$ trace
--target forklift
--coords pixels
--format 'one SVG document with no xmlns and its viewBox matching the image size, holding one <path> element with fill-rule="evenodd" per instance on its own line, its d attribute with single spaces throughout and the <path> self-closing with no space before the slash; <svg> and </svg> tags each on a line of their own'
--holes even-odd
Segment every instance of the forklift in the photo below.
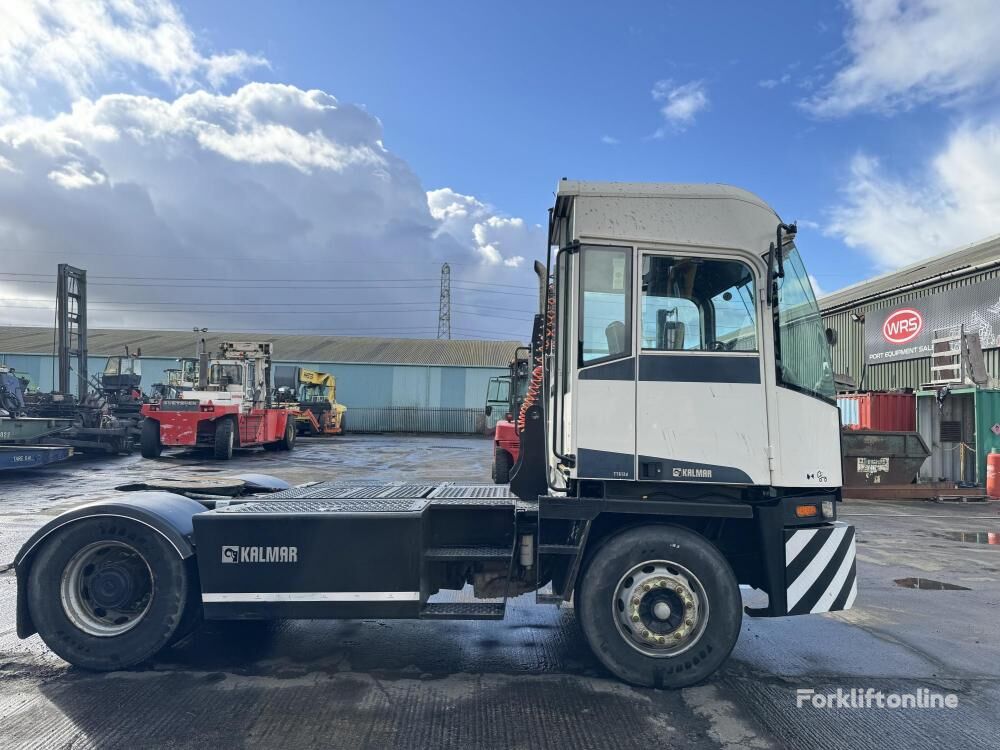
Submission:
<svg viewBox="0 0 1000 750">
<path fill-rule="evenodd" d="M 268 450 L 293 450 L 296 435 L 294 410 L 272 403 L 271 378 L 272 342 L 221 342 L 219 358 L 209 359 L 202 339 L 197 388 L 181 391 L 175 399 L 166 399 L 142 405 L 143 420 L 140 443 L 143 458 L 159 458 L 164 447 L 209 448 L 217 460 L 230 460 L 236 448 L 262 447 Z"/>
<path fill-rule="evenodd" d="M 519 457 L 518 425 L 515 419 L 527 394 L 532 373 L 531 366 L 530 347 L 518 347 L 515 351 L 515 355 L 509 366 L 509 371 L 507 375 L 491 377 L 488 385 L 485 412 L 487 417 L 492 416 L 495 410 L 503 409 L 503 416 L 495 423 L 493 445 L 493 460 L 491 468 L 491 477 L 496 484 L 505 484 L 509 482 L 511 469 Z"/>
<path fill-rule="evenodd" d="M 38 634 L 51 650 L 70 663 L 93 670 L 118 670 L 143 662 L 192 631 L 201 619 L 503 619 L 509 598 L 533 592 L 537 603 L 573 607 L 586 641 L 607 670 L 630 684 L 674 689 L 704 681 L 726 661 L 737 640 L 743 618 L 815 614 L 852 608 L 857 592 L 854 527 L 836 519 L 841 493 L 840 434 L 829 343 L 794 233 L 762 199 L 729 186 L 561 181 L 550 216 L 546 265 L 539 277 L 541 308 L 533 326 L 531 366 L 542 370 L 522 406 L 519 456 L 508 486 L 379 481 L 377 466 L 369 482 L 318 482 L 220 503 L 181 491 L 120 494 L 68 511 L 37 530 L 16 555 L 18 636 Z M 741 584 L 764 593 L 766 605 L 743 609 Z"/>
<path fill-rule="evenodd" d="M 343 434 L 347 407 L 337 402 L 336 395 L 336 378 L 331 374 L 293 366 L 276 366 L 274 376 L 274 383 L 276 390 L 276 402 L 298 410 L 295 418 L 298 434 L 315 435 L 332 435 Z"/>
</svg>

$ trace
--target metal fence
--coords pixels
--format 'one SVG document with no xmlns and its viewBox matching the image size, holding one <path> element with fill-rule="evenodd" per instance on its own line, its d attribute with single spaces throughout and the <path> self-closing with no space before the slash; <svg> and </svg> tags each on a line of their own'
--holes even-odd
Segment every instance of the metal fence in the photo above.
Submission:
<svg viewBox="0 0 1000 750">
<path fill-rule="evenodd" d="M 495 426 L 496 417 L 487 417 L 482 409 L 399 407 L 349 407 L 345 417 L 345 431 L 351 433 L 369 433 L 392 432 L 423 433 L 485 434 Z"/>
</svg>

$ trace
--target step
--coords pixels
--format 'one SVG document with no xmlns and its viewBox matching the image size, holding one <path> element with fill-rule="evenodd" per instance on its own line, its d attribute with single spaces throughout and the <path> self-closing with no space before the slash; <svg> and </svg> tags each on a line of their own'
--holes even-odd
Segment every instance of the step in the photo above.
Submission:
<svg viewBox="0 0 1000 750">
<path fill-rule="evenodd" d="M 538 546 L 538 551 L 539 555 L 546 554 L 575 555 L 580 551 L 580 547 L 576 545 L 548 544 L 542 544 Z"/>
<path fill-rule="evenodd" d="M 485 545 L 475 546 L 445 546 L 428 548 L 424 554 L 426 560 L 484 560 L 509 559 L 511 555 L 511 548 Z"/>
<path fill-rule="evenodd" d="M 504 618 L 505 608 L 505 603 L 475 602 L 441 602 L 441 603 L 426 603 L 419 615 L 421 619 L 476 620 L 500 620 Z"/>
</svg>

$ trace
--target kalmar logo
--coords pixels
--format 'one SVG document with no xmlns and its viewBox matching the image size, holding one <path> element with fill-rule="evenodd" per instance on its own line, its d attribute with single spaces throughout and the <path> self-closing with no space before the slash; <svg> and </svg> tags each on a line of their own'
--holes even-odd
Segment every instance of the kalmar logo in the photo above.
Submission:
<svg viewBox="0 0 1000 750">
<path fill-rule="evenodd" d="M 894 311 L 885 321 L 882 330 L 884 339 L 891 344 L 903 344 L 912 340 L 921 332 L 923 325 L 922 315 L 916 310 L 909 308 L 905 308 Z"/>
</svg>

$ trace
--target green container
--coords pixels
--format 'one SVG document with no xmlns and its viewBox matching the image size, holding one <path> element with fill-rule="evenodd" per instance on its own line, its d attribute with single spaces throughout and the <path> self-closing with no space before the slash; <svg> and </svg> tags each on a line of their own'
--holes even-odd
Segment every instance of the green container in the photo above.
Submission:
<svg viewBox="0 0 1000 750">
<path fill-rule="evenodd" d="M 943 480 L 974 483 L 979 486 L 985 486 L 987 456 L 991 451 L 1000 449 L 1000 390 L 963 387 L 951 389 L 943 400 L 939 402 L 937 391 L 917 391 L 917 430 L 931 450 L 931 455 L 921 468 L 920 478 L 926 481 Z"/>
</svg>

